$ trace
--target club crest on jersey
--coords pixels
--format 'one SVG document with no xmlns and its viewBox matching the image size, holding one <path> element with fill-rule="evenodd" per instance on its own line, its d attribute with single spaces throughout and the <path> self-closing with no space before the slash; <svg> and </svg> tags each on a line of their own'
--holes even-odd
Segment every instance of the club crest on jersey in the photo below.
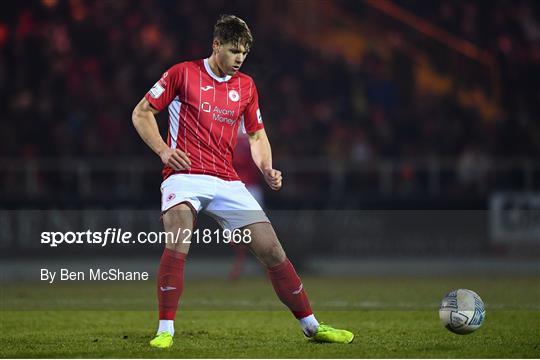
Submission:
<svg viewBox="0 0 540 360">
<path fill-rule="evenodd" d="M 235 90 L 233 89 L 229 91 L 228 95 L 230 100 L 234 102 L 235 102 L 239 101 L 240 95 L 239 97 L 239 93 Z"/>
</svg>

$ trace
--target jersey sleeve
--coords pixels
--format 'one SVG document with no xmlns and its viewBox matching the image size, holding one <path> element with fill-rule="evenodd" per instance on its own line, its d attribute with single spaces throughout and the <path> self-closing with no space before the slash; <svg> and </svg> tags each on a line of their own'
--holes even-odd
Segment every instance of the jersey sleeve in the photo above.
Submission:
<svg viewBox="0 0 540 360">
<path fill-rule="evenodd" d="M 243 115 L 244 121 L 244 128 L 246 133 L 250 134 L 264 128 L 264 126 L 258 100 L 258 92 L 254 83 L 253 85 L 253 92 L 252 97 L 245 110 Z"/>
<path fill-rule="evenodd" d="M 167 107 L 179 92 L 182 86 L 183 76 L 181 68 L 181 64 L 177 64 L 166 71 L 147 93 L 145 96 L 146 99 L 156 110 L 160 111 Z"/>
</svg>

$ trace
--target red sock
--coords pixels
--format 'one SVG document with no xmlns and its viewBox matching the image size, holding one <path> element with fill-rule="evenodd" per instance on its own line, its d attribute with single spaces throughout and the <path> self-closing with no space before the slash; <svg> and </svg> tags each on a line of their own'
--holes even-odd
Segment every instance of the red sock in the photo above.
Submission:
<svg viewBox="0 0 540 360">
<path fill-rule="evenodd" d="M 165 248 L 161 258 L 158 275 L 158 279 L 157 290 L 159 306 L 159 320 L 174 320 L 178 306 L 178 302 L 183 290 L 184 264 L 185 264 L 186 254 L 178 252 Z"/>
<path fill-rule="evenodd" d="M 313 314 L 307 295 L 303 287 L 302 283 L 289 259 L 285 259 L 281 264 L 268 268 L 267 271 L 275 291 L 279 298 L 291 311 L 296 318 L 299 319 Z"/>
</svg>

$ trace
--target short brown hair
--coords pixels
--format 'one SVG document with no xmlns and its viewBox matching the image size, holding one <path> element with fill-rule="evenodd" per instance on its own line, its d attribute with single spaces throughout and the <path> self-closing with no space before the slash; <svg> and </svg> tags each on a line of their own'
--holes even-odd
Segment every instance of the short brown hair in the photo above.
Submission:
<svg viewBox="0 0 540 360">
<path fill-rule="evenodd" d="M 249 51 L 253 42 L 253 38 L 250 30 L 246 22 L 238 17 L 233 15 L 221 15 L 214 27 L 214 39 L 217 39 L 224 44 L 227 43 L 232 43 L 236 45 L 242 45 Z"/>
</svg>

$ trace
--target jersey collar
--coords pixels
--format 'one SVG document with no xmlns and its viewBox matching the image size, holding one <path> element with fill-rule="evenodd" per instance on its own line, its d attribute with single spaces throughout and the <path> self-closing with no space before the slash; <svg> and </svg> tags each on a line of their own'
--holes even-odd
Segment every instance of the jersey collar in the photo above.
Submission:
<svg viewBox="0 0 540 360">
<path fill-rule="evenodd" d="M 219 82 L 224 82 L 228 81 L 231 77 L 232 76 L 228 75 L 224 77 L 220 77 L 215 74 L 212 70 L 209 64 L 208 59 L 207 57 L 205 60 L 204 58 L 204 66 L 208 74 L 214 79 Z"/>
</svg>

